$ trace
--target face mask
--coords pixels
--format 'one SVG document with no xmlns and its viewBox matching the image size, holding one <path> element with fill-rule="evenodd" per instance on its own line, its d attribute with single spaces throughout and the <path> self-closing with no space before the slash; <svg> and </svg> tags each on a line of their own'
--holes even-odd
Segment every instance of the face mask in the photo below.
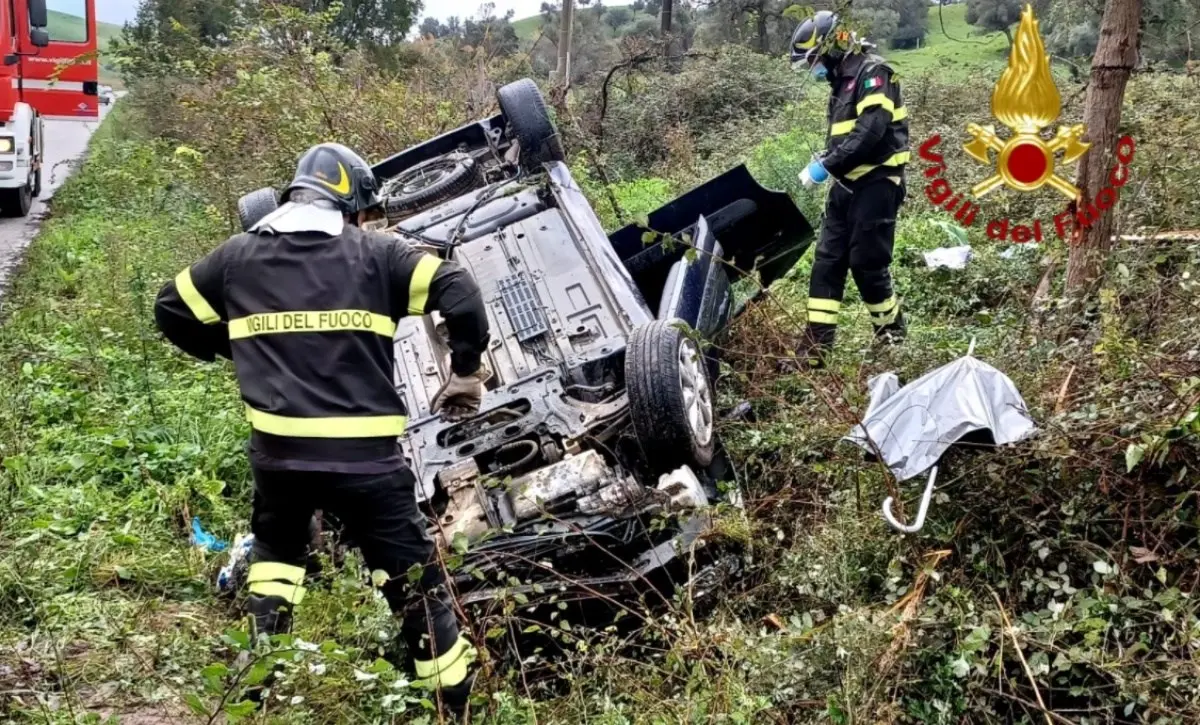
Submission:
<svg viewBox="0 0 1200 725">
<path fill-rule="evenodd" d="M 813 77 L 818 80 L 823 80 L 827 78 L 828 74 L 828 70 L 822 62 L 818 62 L 811 68 L 810 72 Z"/>
</svg>

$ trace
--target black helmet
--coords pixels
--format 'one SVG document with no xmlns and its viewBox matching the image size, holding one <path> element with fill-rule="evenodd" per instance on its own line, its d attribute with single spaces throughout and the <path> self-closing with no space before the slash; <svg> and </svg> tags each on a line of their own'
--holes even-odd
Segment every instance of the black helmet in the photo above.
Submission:
<svg viewBox="0 0 1200 725">
<path fill-rule="evenodd" d="M 314 191 L 335 203 L 344 214 L 354 215 L 379 204 L 378 185 L 371 168 L 364 159 L 346 146 L 335 143 L 325 143 L 310 148 L 300 159 L 294 179 L 284 192 L 283 201 L 287 200 L 293 190 L 302 188 Z"/>
<path fill-rule="evenodd" d="M 791 43 L 791 60 L 793 64 L 800 63 L 809 68 L 821 59 L 830 70 L 841 61 L 850 45 L 851 35 L 844 30 L 834 32 L 840 17 L 832 11 L 820 11 L 800 24 L 793 35 Z"/>
</svg>

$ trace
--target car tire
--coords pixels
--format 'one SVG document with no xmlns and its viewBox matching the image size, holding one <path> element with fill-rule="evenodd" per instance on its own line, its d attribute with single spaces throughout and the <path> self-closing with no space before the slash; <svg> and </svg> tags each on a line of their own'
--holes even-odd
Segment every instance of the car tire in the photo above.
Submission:
<svg viewBox="0 0 1200 725">
<path fill-rule="evenodd" d="M 466 153 L 456 152 L 432 159 L 406 170 L 389 181 L 385 188 L 385 209 L 389 223 L 395 223 L 401 219 L 461 195 L 477 186 L 481 178 L 479 168 L 473 157 Z"/>
<path fill-rule="evenodd" d="M 35 170 L 32 184 L 31 195 L 34 200 L 40 197 L 42 190 L 42 169 L 40 166 Z"/>
<path fill-rule="evenodd" d="M 715 447 L 714 410 L 712 390 L 708 377 L 706 359 L 698 344 L 689 336 L 686 324 L 678 321 L 656 321 L 633 330 L 626 349 L 625 376 L 633 427 L 647 465 L 655 474 L 668 473 L 684 465 L 705 468 L 713 461 Z"/>
<path fill-rule="evenodd" d="M 501 87 L 498 92 L 498 99 L 501 110 L 508 123 L 510 138 L 519 144 L 521 166 L 527 173 L 539 173 L 545 163 L 564 161 L 566 157 L 560 137 L 551 119 L 543 96 L 535 83 L 529 79 L 523 79 Z"/>
<path fill-rule="evenodd" d="M 279 196 L 275 189 L 267 187 L 251 192 L 241 197 L 237 203 L 237 210 L 240 224 L 244 232 L 248 232 L 261 220 L 278 209 L 280 205 Z"/>
</svg>

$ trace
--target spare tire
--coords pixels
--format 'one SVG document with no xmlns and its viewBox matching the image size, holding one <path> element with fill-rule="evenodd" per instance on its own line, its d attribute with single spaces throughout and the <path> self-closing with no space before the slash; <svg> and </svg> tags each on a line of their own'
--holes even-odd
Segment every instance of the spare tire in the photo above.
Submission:
<svg viewBox="0 0 1200 725">
<path fill-rule="evenodd" d="M 466 153 L 456 152 L 426 161 L 403 172 L 386 183 L 384 188 L 385 208 L 389 222 L 394 223 L 405 217 L 461 195 L 474 188 L 480 181 L 479 167 L 472 156 Z"/>
<path fill-rule="evenodd" d="M 543 164 L 565 160 L 565 154 L 560 137 L 551 119 L 543 96 L 535 83 L 529 79 L 523 79 L 501 87 L 498 92 L 498 99 L 501 110 L 508 123 L 510 138 L 519 144 L 521 166 L 526 172 L 535 173 L 541 171 Z"/>
<path fill-rule="evenodd" d="M 241 197 L 237 203 L 239 221 L 244 232 L 248 232 L 261 220 L 278 209 L 280 204 L 278 194 L 275 189 L 267 187 L 251 192 Z"/>
<path fill-rule="evenodd" d="M 698 344 L 685 333 L 686 324 L 678 321 L 655 321 L 635 329 L 628 342 L 625 361 L 625 379 L 633 425 L 646 464 L 655 475 L 672 472 L 685 464 L 700 469 L 707 468 L 714 458 L 715 445 L 714 407 L 705 358 Z"/>
</svg>

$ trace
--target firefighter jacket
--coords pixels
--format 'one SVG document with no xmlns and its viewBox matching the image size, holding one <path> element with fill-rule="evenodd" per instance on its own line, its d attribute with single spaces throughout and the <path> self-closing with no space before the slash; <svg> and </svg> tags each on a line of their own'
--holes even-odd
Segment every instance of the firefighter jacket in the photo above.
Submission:
<svg viewBox="0 0 1200 725">
<path fill-rule="evenodd" d="M 167 338 L 190 355 L 210 361 L 219 356 L 232 359 L 252 432 L 250 447 L 252 462 L 267 469 L 383 474 L 403 466 L 397 439 L 405 432 L 407 411 L 394 383 L 394 338 L 399 318 L 438 310 L 446 320 L 453 372 L 466 376 L 477 372 L 488 340 L 487 318 L 478 286 L 460 266 L 414 249 L 398 237 L 343 224 L 338 210 L 318 204 L 283 206 L 248 233 L 236 235 L 168 282 L 159 294 L 155 307 L 157 324 Z"/>
<path fill-rule="evenodd" d="M 904 167 L 909 158 L 907 111 L 893 70 L 879 55 L 856 53 L 848 55 L 831 78 L 833 87 L 828 110 L 827 150 L 821 161 L 829 174 L 854 188 L 880 177 L 902 178 Z"/>
</svg>

